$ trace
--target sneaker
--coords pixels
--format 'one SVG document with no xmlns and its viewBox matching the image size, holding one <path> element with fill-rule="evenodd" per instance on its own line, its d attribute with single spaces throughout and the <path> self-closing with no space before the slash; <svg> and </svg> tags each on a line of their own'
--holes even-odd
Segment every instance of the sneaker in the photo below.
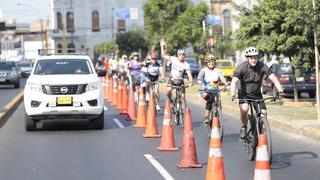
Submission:
<svg viewBox="0 0 320 180">
<path fill-rule="evenodd" d="M 246 137 L 247 129 L 247 127 L 246 126 L 242 126 L 240 130 L 240 138 L 242 139 Z"/>
<path fill-rule="evenodd" d="M 162 110 L 161 109 L 159 105 L 156 105 L 156 110 L 158 111 Z"/>
</svg>

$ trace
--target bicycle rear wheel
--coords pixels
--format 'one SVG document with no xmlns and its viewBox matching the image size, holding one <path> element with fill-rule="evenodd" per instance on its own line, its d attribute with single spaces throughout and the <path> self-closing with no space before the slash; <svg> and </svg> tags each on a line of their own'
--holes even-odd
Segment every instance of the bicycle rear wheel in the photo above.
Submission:
<svg viewBox="0 0 320 180">
<path fill-rule="evenodd" d="M 267 119 L 265 118 L 267 117 L 260 117 L 258 123 L 259 121 L 259 134 L 266 134 L 267 136 L 267 147 L 269 159 L 270 166 L 272 162 L 272 143 L 271 132 L 269 124 Z"/>
<path fill-rule="evenodd" d="M 255 118 L 249 115 L 248 116 L 247 131 L 245 139 L 243 139 L 243 142 L 247 152 L 247 156 L 248 160 L 253 161 L 255 160 L 256 153 L 257 139 L 256 127 L 255 122 Z"/>
</svg>

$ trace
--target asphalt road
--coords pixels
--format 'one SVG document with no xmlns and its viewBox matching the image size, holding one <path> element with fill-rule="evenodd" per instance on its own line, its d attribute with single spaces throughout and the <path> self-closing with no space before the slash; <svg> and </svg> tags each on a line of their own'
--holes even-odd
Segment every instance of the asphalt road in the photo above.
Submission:
<svg viewBox="0 0 320 180">
<path fill-rule="evenodd" d="M 22 91 L 25 85 L 26 81 L 26 79 L 25 78 L 21 78 L 20 83 L 20 88 L 15 89 L 13 86 L 14 85 L 0 85 L 0 110 L 6 105 L 16 96 Z"/>
<path fill-rule="evenodd" d="M 126 120 L 125 116 L 119 116 L 117 112 L 107 104 L 105 110 L 105 125 L 104 130 L 94 130 L 84 121 L 69 122 L 62 121 L 39 124 L 39 131 L 33 132 L 26 132 L 24 126 L 24 107 L 22 103 L 0 131 L 0 179 L 17 180 L 15 179 L 38 180 L 64 179 L 73 180 L 93 180 L 110 179 L 114 180 L 133 179 L 164 179 L 158 171 L 145 156 L 153 158 L 168 172 L 167 177 L 184 180 L 205 179 L 208 155 L 208 148 L 209 140 L 206 135 L 202 122 L 202 106 L 189 103 L 192 111 L 193 128 L 195 136 L 198 160 L 204 168 L 179 170 L 175 165 L 180 162 L 181 150 L 176 152 L 159 152 L 156 148 L 160 143 L 160 139 L 146 139 L 142 137 L 144 130 L 133 128 L 131 122 Z M 274 161 L 272 165 L 272 179 L 285 180 L 299 180 L 303 179 L 316 180 L 320 178 L 320 162 L 318 156 L 320 152 L 320 144 L 314 141 L 273 129 L 273 153 Z M 253 178 L 255 163 L 247 160 L 245 152 L 239 139 L 239 120 L 230 113 L 224 112 L 224 119 L 225 135 L 223 145 L 223 154 L 226 179 L 248 180 Z M 181 127 L 175 127 L 175 139 L 177 147 L 181 147 L 182 133 Z M 161 131 L 163 110 L 157 117 L 159 133 Z M 164 105 L 164 99 L 160 102 Z"/>
</svg>

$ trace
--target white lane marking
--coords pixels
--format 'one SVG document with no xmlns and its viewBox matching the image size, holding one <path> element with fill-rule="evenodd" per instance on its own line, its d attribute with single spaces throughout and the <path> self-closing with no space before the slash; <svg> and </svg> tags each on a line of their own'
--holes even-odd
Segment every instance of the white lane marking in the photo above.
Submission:
<svg viewBox="0 0 320 180">
<path fill-rule="evenodd" d="M 125 128 L 123 124 L 117 119 L 113 118 L 113 121 L 121 128 Z"/>
<path fill-rule="evenodd" d="M 104 110 L 108 110 L 109 109 L 105 106 L 104 105 Z"/>
<path fill-rule="evenodd" d="M 145 158 L 151 163 L 162 176 L 164 179 L 169 180 L 174 180 L 174 179 L 167 171 L 153 156 L 149 154 L 144 154 Z"/>
</svg>

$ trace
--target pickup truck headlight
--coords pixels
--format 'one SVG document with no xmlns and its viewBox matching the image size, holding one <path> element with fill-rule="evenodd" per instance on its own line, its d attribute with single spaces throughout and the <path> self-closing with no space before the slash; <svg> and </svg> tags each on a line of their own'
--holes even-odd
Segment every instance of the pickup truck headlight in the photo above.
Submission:
<svg viewBox="0 0 320 180">
<path fill-rule="evenodd" d="M 91 83 L 87 84 L 86 89 L 85 88 L 86 92 L 88 92 L 94 90 L 95 90 L 99 89 L 100 85 L 100 83 L 98 82 L 93 82 L 95 83 Z"/>
<path fill-rule="evenodd" d="M 32 83 L 30 82 L 26 85 L 28 85 L 31 91 L 42 91 L 42 88 L 40 84 Z"/>
</svg>

